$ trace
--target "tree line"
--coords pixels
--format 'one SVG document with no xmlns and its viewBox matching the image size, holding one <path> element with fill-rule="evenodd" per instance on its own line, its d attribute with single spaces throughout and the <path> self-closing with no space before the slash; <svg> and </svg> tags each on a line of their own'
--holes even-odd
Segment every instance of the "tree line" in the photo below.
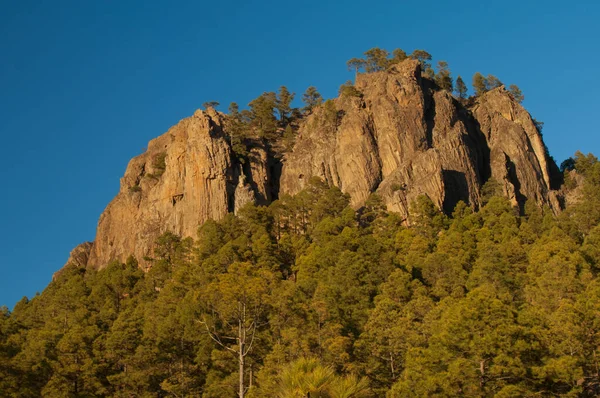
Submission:
<svg viewBox="0 0 600 398">
<path fill-rule="evenodd" d="M 346 62 L 349 70 L 354 70 L 357 75 L 362 71 L 369 73 L 384 71 L 394 65 L 402 62 L 407 59 L 413 59 L 420 62 L 424 76 L 429 79 L 434 81 L 439 88 L 450 92 L 454 92 L 459 99 L 464 100 L 468 98 L 468 88 L 461 76 L 458 76 L 455 83 L 451 75 L 448 63 L 442 60 L 438 61 L 435 69 L 431 66 L 432 55 L 425 50 L 417 49 L 410 54 L 401 49 L 394 49 L 391 54 L 386 50 L 376 47 L 369 50 L 364 53 L 364 58 L 353 58 Z M 473 91 L 475 96 L 479 96 L 492 89 L 502 86 L 503 84 L 498 78 L 493 75 L 484 76 L 477 71 L 472 78 Z M 518 86 L 511 84 L 508 90 L 516 100 L 520 103 L 524 100 L 524 96 Z"/>
</svg>

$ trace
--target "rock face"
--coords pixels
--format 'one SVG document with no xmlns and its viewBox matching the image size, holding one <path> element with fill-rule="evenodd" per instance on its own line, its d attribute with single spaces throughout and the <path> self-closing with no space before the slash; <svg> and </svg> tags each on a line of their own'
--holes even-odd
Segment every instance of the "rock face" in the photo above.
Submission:
<svg viewBox="0 0 600 398">
<path fill-rule="evenodd" d="M 351 195 L 353 206 L 360 206 L 371 192 L 377 192 L 383 197 L 389 209 L 408 217 L 410 202 L 419 195 L 426 194 L 441 208 L 450 212 L 460 199 L 475 207 L 480 206 L 480 187 L 490 178 L 497 180 L 506 194 L 515 205 L 523 206 L 527 199 L 559 209 L 558 201 L 551 193 L 550 161 L 536 126 L 528 113 L 501 87 L 484 94 L 469 108 L 464 107 L 446 91 L 434 89 L 432 82 L 421 77 L 420 64 L 416 61 L 409 60 L 395 66 L 390 71 L 358 75 L 356 87 L 363 96 L 341 97 L 334 101 L 339 112 L 336 126 L 328 126 L 325 106 L 319 109 L 303 125 L 293 150 L 285 159 L 280 184 L 282 191 L 293 193 L 300 191 L 310 176 L 317 175 Z"/>
<path fill-rule="evenodd" d="M 152 253 L 152 242 L 163 232 L 170 231 L 183 236 L 195 236 L 198 226 L 208 219 L 219 219 L 249 202 L 268 204 L 280 193 L 294 194 L 302 189 L 311 176 L 317 176 L 351 195 L 353 206 L 360 207 L 371 193 L 376 192 L 381 195 L 389 209 L 408 217 L 410 204 L 418 195 L 426 194 L 441 208 L 450 213 L 460 199 L 474 207 L 481 206 L 481 186 L 491 178 L 499 182 L 504 194 L 516 205 L 522 207 L 527 198 L 558 211 L 560 206 L 553 175 L 556 165 L 548 156 L 540 135 L 529 113 L 501 87 L 484 94 L 466 106 L 422 76 L 418 61 L 406 60 L 387 71 L 359 75 L 355 86 L 361 95 L 343 95 L 316 108 L 301 124 L 294 147 L 281 161 L 275 160 L 265 147 L 257 144 L 251 148 L 248 162 L 241 164 L 234 155 L 228 140 L 223 115 L 211 109 L 196 112 L 192 117 L 182 120 L 163 135 L 151 141 L 145 153 L 131 160 L 121 181 L 120 191 L 100 217 L 96 240 L 89 249 L 88 266 L 102 267 L 112 260 L 124 260 L 131 253 L 141 262 Z"/>
<path fill-rule="evenodd" d="M 250 165 L 246 171 L 234 160 L 230 146 L 223 133 L 223 116 L 212 109 L 205 111 L 197 111 L 192 117 L 184 119 L 164 134 L 149 142 L 147 151 L 131 160 L 121 181 L 120 191 L 100 217 L 96 238 L 90 254 L 89 264 L 101 268 L 113 259 L 123 260 L 132 253 L 142 264 L 145 257 L 151 255 L 152 242 L 167 230 L 183 236 L 195 236 L 198 226 L 208 219 L 219 219 L 247 202 L 270 200 L 266 186 L 268 181 L 267 166 L 259 163 L 268 161 L 264 150 L 255 147 Z"/>
</svg>

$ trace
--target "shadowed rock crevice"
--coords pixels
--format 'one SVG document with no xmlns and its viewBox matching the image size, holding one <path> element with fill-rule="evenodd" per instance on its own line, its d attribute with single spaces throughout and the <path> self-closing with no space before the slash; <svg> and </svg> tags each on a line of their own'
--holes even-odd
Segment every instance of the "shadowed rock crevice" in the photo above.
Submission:
<svg viewBox="0 0 600 398">
<path fill-rule="evenodd" d="M 516 167 L 514 163 L 509 156 L 506 156 L 506 165 L 507 175 L 509 182 L 513 185 L 515 198 L 520 212 L 520 214 L 524 214 L 525 205 L 527 198 L 521 191 L 521 184 L 517 175 Z"/>
<path fill-rule="evenodd" d="M 445 191 L 445 196 L 443 202 L 443 211 L 450 215 L 460 200 L 470 205 L 469 190 L 468 183 L 464 173 L 453 170 L 443 170 L 443 179 Z"/>
<path fill-rule="evenodd" d="M 479 178 L 479 182 L 481 186 L 487 182 L 491 176 L 490 149 L 485 135 L 482 131 L 479 123 L 468 110 L 464 108 L 459 103 L 461 120 L 465 123 L 468 131 L 468 141 L 467 145 L 473 155 L 474 160 L 475 158 L 476 171 Z"/>
<path fill-rule="evenodd" d="M 424 119 L 426 126 L 426 131 L 425 136 L 426 140 L 427 148 L 433 148 L 434 145 L 433 140 L 433 133 L 435 128 L 436 112 L 436 104 L 434 94 L 433 96 L 434 88 L 436 87 L 434 83 L 427 79 L 422 79 L 425 102 L 425 106 Z"/>
</svg>

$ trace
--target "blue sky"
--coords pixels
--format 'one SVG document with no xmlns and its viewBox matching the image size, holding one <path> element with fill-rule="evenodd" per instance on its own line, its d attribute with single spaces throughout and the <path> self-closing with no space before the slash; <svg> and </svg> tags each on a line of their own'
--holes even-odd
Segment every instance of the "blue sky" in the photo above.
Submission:
<svg viewBox="0 0 600 398">
<path fill-rule="evenodd" d="M 232 100 L 244 105 L 264 91 L 273 91 L 283 84 L 300 95 L 309 85 L 315 85 L 325 97 L 333 97 L 340 84 L 352 77 L 344 62 L 372 47 L 413 49 L 424 48 L 438 60 L 447 60 L 454 75 L 460 74 L 468 83 L 475 71 L 494 74 L 507 84 L 517 83 L 526 95 L 525 105 L 535 118 L 545 122 L 544 139 L 558 163 L 578 150 L 600 154 L 600 129 L 595 119 L 600 110 L 600 97 L 596 86 L 600 61 L 600 5 L 594 1 L 398 1 L 305 1 L 301 2 L 191 1 L 0 1 L 0 130 L 2 146 L 0 173 L 0 305 L 12 306 L 22 297 L 41 292 L 78 242 L 94 239 L 97 220 L 105 206 L 118 191 L 119 181 L 130 158 L 140 153 L 150 139 L 157 136 L 209 100 L 220 101 L 224 110 Z"/>
</svg>

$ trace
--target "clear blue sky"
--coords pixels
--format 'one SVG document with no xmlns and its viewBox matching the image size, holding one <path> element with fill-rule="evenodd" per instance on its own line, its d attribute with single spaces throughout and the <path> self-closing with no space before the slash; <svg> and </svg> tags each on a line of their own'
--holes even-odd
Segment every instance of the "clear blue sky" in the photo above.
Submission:
<svg viewBox="0 0 600 398">
<path fill-rule="evenodd" d="M 0 303 L 11 307 L 21 298 L 42 290 L 65 262 L 71 249 L 82 241 L 93 240 L 98 217 L 114 195 L 129 159 L 140 153 L 148 141 L 210 100 L 220 101 L 224 110 L 232 100 L 244 105 L 264 91 L 276 90 L 281 84 L 300 94 L 310 85 L 316 85 L 325 97 L 333 97 L 340 84 L 352 77 L 344 62 L 375 46 L 386 48 L 426 49 L 438 60 L 447 60 L 454 75 L 461 74 L 469 83 L 473 72 L 492 73 L 508 84 L 517 83 L 526 95 L 525 104 L 535 118 L 545 122 L 544 136 L 551 153 L 559 162 L 579 149 L 600 154 L 598 67 L 600 63 L 600 6 L 597 1 L 412 1 L 304 1 L 300 2 L 194 1 L 0 1 L 0 130 L 2 146 L 0 173 Z"/>
</svg>

